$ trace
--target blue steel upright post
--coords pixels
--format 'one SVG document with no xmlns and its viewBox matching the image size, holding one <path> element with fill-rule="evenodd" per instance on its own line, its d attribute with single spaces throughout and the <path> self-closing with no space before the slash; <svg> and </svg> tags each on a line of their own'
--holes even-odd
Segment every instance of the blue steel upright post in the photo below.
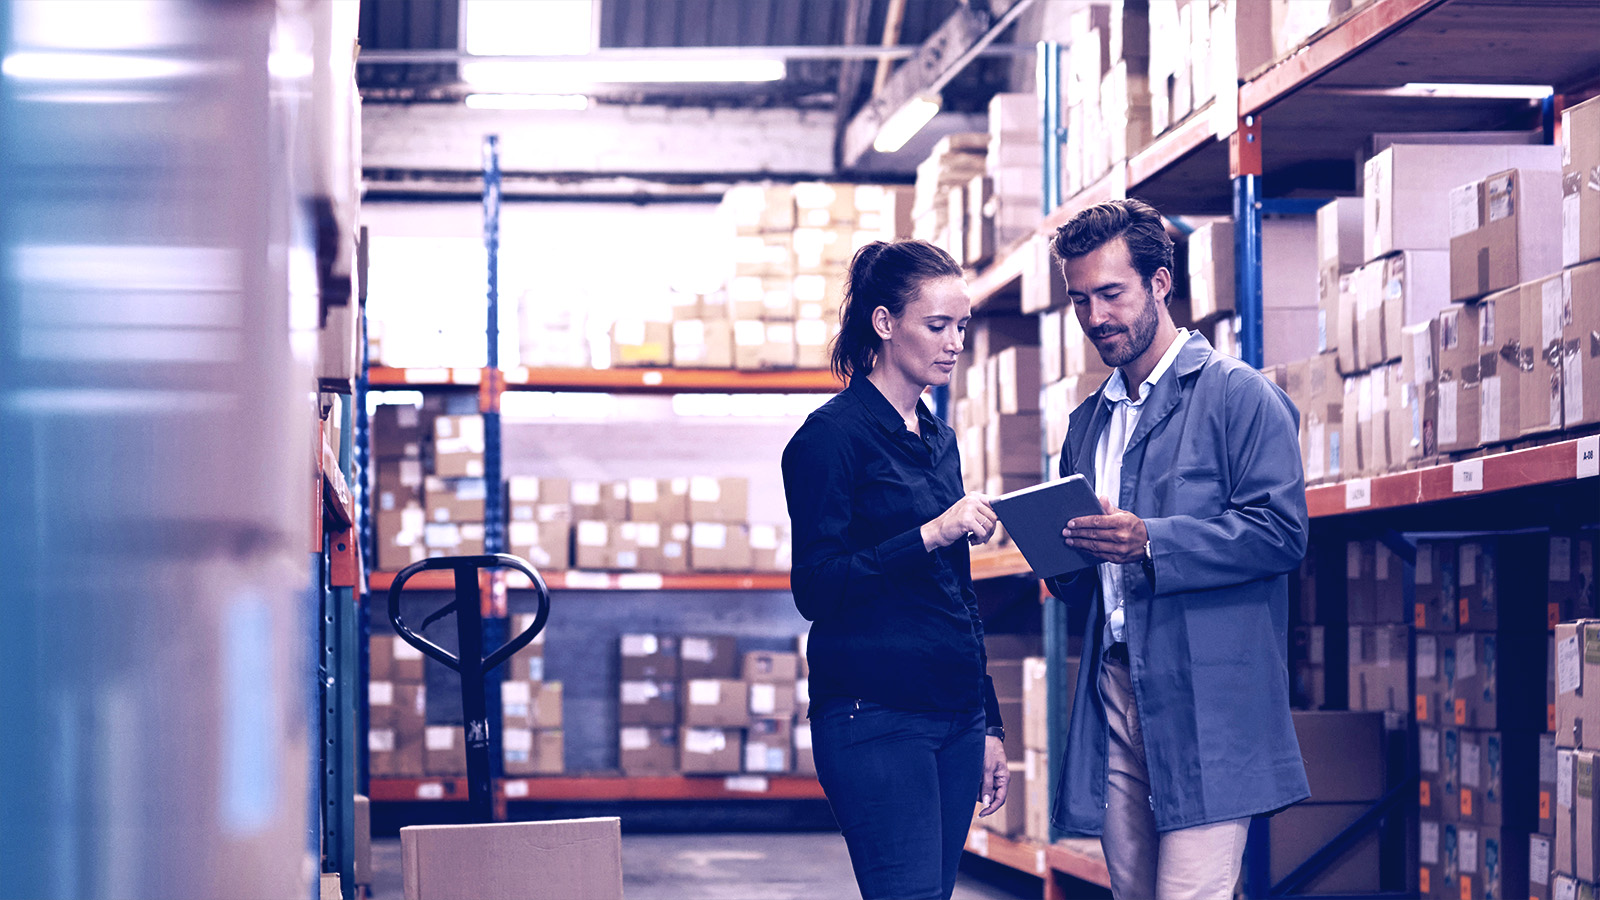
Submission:
<svg viewBox="0 0 1600 900">
<path fill-rule="evenodd" d="M 1230 164 L 1233 188 L 1233 207 L 1235 230 L 1235 307 L 1239 316 L 1241 359 L 1258 369 L 1263 366 L 1263 297 L 1261 227 L 1261 191 L 1262 161 L 1260 117 L 1255 115 L 1241 116 L 1238 127 L 1230 141 Z"/>
<path fill-rule="evenodd" d="M 483 144 L 483 203 L 487 301 L 486 330 L 487 350 L 486 365 L 480 387 L 479 405 L 484 427 L 485 528 L 484 553 L 491 554 L 507 552 L 505 485 L 503 474 L 501 398 L 505 381 L 500 364 L 498 257 L 500 241 L 501 181 L 499 139 L 497 135 L 486 135 Z M 481 646 L 494 647 L 502 645 L 509 636 L 509 623 L 504 603 L 504 572 L 496 571 L 489 575 L 492 586 L 481 611 L 483 634 Z M 485 690 L 486 718 L 491 735 L 503 735 L 503 723 L 499 689 Z M 497 781 L 503 772 L 502 757 L 490 753 L 490 778 Z M 498 678 L 503 670 L 485 673 L 485 678 Z"/>
<path fill-rule="evenodd" d="M 1067 703 L 1076 687 L 1066 678 L 1069 649 L 1069 625 L 1066 604 L 1048 597 L 1043 604 L 1042 619 L 1043 644 L 1046 662 L 1047 732 L 1047 768 L 1049 772 L 1049 796 L 1053 799 L 1058 788 L 1059 767 L 1053 762 L 1061 758 L 1067 726 Z M 1041 116 L 1041 150 L 1043 158 L 1042 211 L 1047 217 L 1063 203 L 1060 172 L 1060 144 L 1063 136 L 1060 121 L 1060 83 L 1061 49 L 1059 43 L 1046 41 L 1038 44 L 1036 77 Z M 1047 467 L 1046 459 L 1058 449 L 1041 446 L 1041 470 Z M 1053 824 L 1049 829 L 1052 840 L 1059 836 Z M 1054 473 L 1045 471 L 1044 478 L 1053 477 Z"/>
</svg>

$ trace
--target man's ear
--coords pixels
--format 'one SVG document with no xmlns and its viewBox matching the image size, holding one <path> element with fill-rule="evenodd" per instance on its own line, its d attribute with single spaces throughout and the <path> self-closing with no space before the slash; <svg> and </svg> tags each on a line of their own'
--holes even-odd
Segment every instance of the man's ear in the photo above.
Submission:
<svg viewBox="0 0 1600 900">
<path fill-rule="evenodd" d="M 1151 293 L 1157 301 L 1165 305 L 1170 303 L 1173 285 L 1172 273 L 1164 266 L 1157 269 L 1151 278 Z"/>
<path fill-rule="evenodd" d="M 888 340 L 892 337 L 893 317 L 885 306 L 878 306 L 872 312 L 872 324 L 875 332 L 881 340 Z"/>
</svg>

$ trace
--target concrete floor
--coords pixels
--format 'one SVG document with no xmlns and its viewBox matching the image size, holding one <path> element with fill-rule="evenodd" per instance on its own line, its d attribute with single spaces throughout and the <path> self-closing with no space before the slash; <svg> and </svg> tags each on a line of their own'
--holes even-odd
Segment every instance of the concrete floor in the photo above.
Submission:
<svg viewBox="0 0 1600 900">
<path fill-rule="evenodd" d="M 858 897 L 843 839 L 835 833 L 742 833 L 738 834 L 669 834 L 625 835 L 622 840 L 626 900 L 810 900 Z M 403 900 L 399 838 L 382 838 L 373 840 L 374 883 L 372 900 Z M 958 881 L 952 900 L 1007 900 L 1040 896 L 1037 880 L 1023 893 L 963 872 Z"/>
</svg>

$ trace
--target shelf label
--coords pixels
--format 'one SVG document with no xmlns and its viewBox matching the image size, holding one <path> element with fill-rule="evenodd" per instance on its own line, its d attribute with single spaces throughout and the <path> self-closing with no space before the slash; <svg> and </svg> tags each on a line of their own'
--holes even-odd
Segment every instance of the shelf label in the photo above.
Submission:
<svg viewBox="0 0 1600 900">
<path fill-rule="evenodd" d="M 566 573 L 565 582 L 568 589 L 592 589 L 601 590 L 609 588 L 611 584 L 611 577 L 605 573 L 592 572 L 577 570 L 571 570 Z"/>
<path fill-rule="evenodd" d="M 656 573 L 622 573 L 617 576 L 617 588 L 623 590 L 660 590 L 664 584 L 663 575 Z"/>
<path fill-rule="evenodd" d="M 1452 492 L 1457 493 L 1481 491 L 1483 487 L 1483 458 L 1476 458 L 1455 463 L 1452 467 Z"/>
<path fill-rule="evenodd" d="M 1345 506 L 1346 510 L 1370 507 L 1372 500 L 1370 479 L 1356 479 L 1345 482 Z"/>
<path fill-rule="evenodd" d="M 733 776 L 725 779 L 724 786 L 728 792 L 765 793 L 770 790 L 770 783 L 768 778 L 761 776 Z"/>
<path fill-rule="evenodd" d="M 976 828 L 969 832 L 968 850 L 979 856 L 987 857 L 989 850 L 989 834 L 986 829 Z"/>
<path fill-rule="evenodd" d="M 505 797 L 509 799 L 527 798 L 530 793 L 530 787 L 528 781 L 523 779 L 516 779 L 503 782 L 503 788 Z"/>
<path fill-rule="evenodd" d="M 482 371 L 476 368 L 455 368 L 451 370 L 451 381 L 456 384 L 463 385 L 475 385 L 479 383 L 482 377 Z"/>
<path fill-rule="evenodd" d="M 1046 854 L 1044 849 L 1040 848 L 1035 850 L 1035 874 L 1043 876 L 1047 871 Z"/>
<path fill-rule="evenodd" d="M 1576 478 L 1580 479 L 1590 477 L 1600 476 L 1600 434 L 1579 439 L 1576 443 Z"/>
<path fill-rule="evenodd" d="M 642 373 L 642 383 L 647 386 L 655 387 L 664 384 L 664 377 L 661 371 L 654 370 L 650 370 Z"/>
<path fill-rule="evenodd" d="M 443 784 L 439 782 L 426 782 L 418 785 L 416 789 L 416 798 L 422 800 L 438 800 L 443 798 L 445 793 Z"/>
<path fill-rule="evenodd" d="M 409 383 L 438 384 L 448 384 L 450 380 L 450 370 L 442 368 L 408 368 L 403 370 L 405 381 Z"/>
</svg>

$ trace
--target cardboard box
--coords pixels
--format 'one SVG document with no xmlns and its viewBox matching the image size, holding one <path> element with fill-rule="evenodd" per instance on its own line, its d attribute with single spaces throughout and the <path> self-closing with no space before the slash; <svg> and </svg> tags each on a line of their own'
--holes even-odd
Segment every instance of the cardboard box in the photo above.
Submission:
<svg viewBox="0 0 1600 900">
<path fill-rule="evenodd" d="M 673 727 L 652 727 L 630 726 L 619 728 L 619 753 L 620 767 L 626 775 L 665 775 L 678 771 L 679 730 Z"/>
<path fill-rule="evenodd" d="M 1478 420 L 1481 404 L 1479 400 L 1478 307 L 1473 304 L 1455 305 L 1440 312 L 1438 318 L 1439 352 L 1436 360 L 1438 367 L 1438 444 L 1440 452 L 1455 452 L 1477 448 L 1481 431 Z"/>
<path fill-rule="evenodd" d="M 793 728 L 795 753 L 793 767 L 796 774 L 815 776 L 816 770 L 813 750 L 811 726 L 808 721 L 798 721 Z"/>
<path fill-rule="evenodd" d="M 466 774 L 466 752 L 464 736 L 460 725 L 428 725 L 424 733 L 424 770 L 428 775 L 447 776 L 457 776 Z"/>
<path fill-rule="evenodd" d="M 737 679 L 740 659 L 736 650 L 736 640 L 731 636 L 683 636 L 679 641 L 679 674 L 682 679 Z"/>
<path fill-rule="evenodd" d="M 690 479 L 688 487 L 689 521 L 696 523 L 707 522 L 736 523 L 745 521 L 749 518 L 748 479 L 740 477 L 722 478 L 696 476 Z"/>
<path fill-rule="evenodd" d="M 1600 262 L 1591 262 L 1563 271 L 1560 276 L 1563 308 L 1562 355 L 1563 417 L 1565 428 L 1572 429 L 1600 422 Z"/>
<path fill-rule="evenodd" d="M 611 357 L 613 365 L 619 367 L 662 367 L 672 365 L 672 322 L 648 321 L 637 318 L 625 318 L 614 323 L 611 330 Z"/>
<path fill-rule="evenodd" d="M 1002 415 L 1012 415 L 1022 413 L 1037 413 L 1041 408 L 1041 352 L 1039 347 L 1013 346 L 1003 350 L 995 357 L 997 377 L 995 386 L 998 410 Z"/>
<path fill-rule="evenodd" d="M 1537 829 L 1540 819 L 1538 788 L 1538 733 L 1528 731 L 1505 731 L 1461 729 L 1459 767 L 1459 820 L 1526 832 Z"/>
<path fill-rule="evenodd" d="M 355 796 L 354 815 L 354 834 L 353 879 L 356 885 L 373 885 L 373 866 L 371 844 L 371 818 L 369 797 L 358 794 Z"/>
<path fill-rule="evenodd" d="M 786 773 L 792 768 L 793 732 L 792 719 L 783 717 L 763 717 L 751 719 L 744 738 L 743 757 L 743 771 L 753 773 Z"/>
<path fill-rule="evenodd" d="M 1315 220 L 1317 240 L 1317 263 L 1319 270 L 1332 270 L 1336 275 L 1356 270 L 1365 260 L 1362 244 L 1362 197 L 1345 197 L 1335 199 L 1318 209 Z"/>
<path fill-rule="evenodd" d="M 420 732 L 426 720 L 426 685 L 385 681 L 369 681 L 368 687 L 369 721 L 372 727 L 389 727 L 404 731 Z"/>
<path fill-rule="evenodd" d="M 1554 171 L 1509 169 L 1453 188 L 1449 193 L 1450 237 L 1450 298 L 1455 301 L 1467 300 L 1516 286 L 1524 282 L 1555 273 L 1561 269 L 1559 238 L 1560 227 L 1561 175 Z"/>
<path fill-rule="evenodd" d="M 1234 308 L 1234 265 L 1233 238 L 1234 224 L 1231 218 L 1199 225 L 1190 236 L 1188 244 L 1191 317 L 1197 322 L 1221 313 L 1231 313 Z"/>
<path fill-rule="evenodd" d="M 1023 660 L 1022 686 L 1023 710 L 1022 729 L 1025 749 L 1048 751 L 1048 733 L 1047 662 L 1043 657 L 1030 657 Z"/>
<path fill-rule="evenodd" d="M 619 698 L 618 721 L 619 725 L 671 726 L 679 723 L 678 686 L 676 680 L 622 680 L 619 686 Z"/>
<path fill-rule="evenodd" d="M 1589 260 L 1600 259 L 1600 184 L 1593 175 L 1600 170 L 1600 104 L 1591 99 L 1562 112 L 1562 266 L 1569 267 Z"/>
<path fill-rule="evenodd" d="M 1042 468 L 1042 455 L 1041 415 L 1037 412 L 999 415 L 985 426 L 985 473 L 989 475 L 1038 477 Z"/>
<path fill-rule="evenodd" d="M 572 526 L 570 521 L 560 521 L 540 522 L 514 521 L 509 524 L 507 537 L 511 553 L 529 562 L 538 571 L 564 571 L 572 566 Z"/>
<path fill-rule="evenodd" d="M 1592 531 L 1551 533 L 1548 544 L 1548 626 L 1552 631 L 1557 623 L 1582 618 L 1593 617 L 1596 613 L 1596 533 Z"/>
<path fill-rule="evenodd" d="M 750 571 L 753 560 L 748 527 L 740 524 L 726 524 L 715 522 L 697 522 L 692 525 L 689 562 L 694 571 Z"/>
<path fill-rule="evenodd" d="M 1422 817 L 1439 821 L 1454 821 L 1459 817 L 1458 772 L 1447 772 L 1445 761 L 1445 731 L 1436 727 L 1420 726 L 1417 729 L 1419 753 L 1419 778 L 1418 807 Z M 1459 765 L 1459 749 L 1449 757 Z"/>
<path fill-rule="evenodd" d="M 686 727 L 681 731 L 680 748 L 680 769 L 687 774 L 735 774 L 742 770 L 743 759 L 742 728 Z"/>
<path fill-rule="evenodd" d="M 1600 620 L 1582 620 L 1558 624 L 1555 630 L 1555 669 L 1557 685 L 1555 743 L 1560 748 L 1593 748 L 1600 744 Z"/>
<path fill-rule="evenodd" d="M 581 519 L 574 524 L 573 533 L 573 563 L 577 569 L 609 569 L 617 565 L 612 526 L 604 521 Z"/>
<path fill-rule="evenodd" d="M 407 732 L 394 728 L 371 728 L 368 733 L 369 771 L 375 777 L 422 777 L 424 773 L 423 732 L 419 730 Z"/>
<path fill-rule="evenodd" d="M 714 728 L 743 728 L 749 720 L 749 685 L 744 681 L 724 679 L 691 679 L 684 682 L 685 698 L 683 723 L 690 726 Z"/>
<path fill-rule="evenodd" d="M 421 460 L 414 457 L 402 459 L 379 459 L 375 461 L 375 478 L 374 511 L 381 513 L 397 510 L 411 504 L 421 505 L 424 499 L 422 490 L 423 476 Z"/>
<path fill-rule="evenodd" d="M 410 404 L 380 404 L 370 418 L 372 455 L 375 460 L 420 460 L 421 446 L 428 432 L 425 418 L 418 407 Z"/>
<path fill-rule="evenodd" d="M 749 537 L 752 555 L 751 570 L 761 572 L 778 572 L 789 573 L 792 567 L 792 550 L 790 533 L 787 525 L 759 523 L 752 523 L 749 527 Z"/>
<path fill-rule="evenodd" d="M 1409 674 L 1409 663 L 1406 651 L 1407 629 L 1403 626 L 1381 625 L 1353 625 L 1348 628 L 1348 701 L 1351 709 L 1373 712 L 1406 712 L 1409 704 L 1406 686 Z M 1419 716 L 1419 721 L 1432 721 L 1428 718 Z M 1423 690 L 1420 681 L 1418 691 Z"/>
<path fill-rule="evenodd" d="M 1437 313 L 1451 305 L 1446 288 L 1449 262 L 1449 253 L 1434 251 L 1412 251 L 1396 254 L 1382 260 L 1378 305 L 1381 322 L 1381 361 L 1400 360 L 1405 345 L 1404 332 L 1407 327 L 1433 320 Z"/>
<path fill-rule="evenodd" d="M 563 684 L 558 681 L 541 682 L 535 681 L 510 680 L 501 682 L 501 699 L 503 720 L 506 728 L 553 730 L 563 728 Z"/>
<path fill-rule="evenodd" d="M 508 480 L 508 510 L 510 522 L 569 523 L 573 520 L 571 502 L 571 481 L 565 478 L 514 476 Z"/>
<path fill-rule="evenodd" d="M 623 888 L 620 819 L 602 818 L 490 824 L 411 826 L 400 829 L 405 900 L 506 900 L 529 896 L 530 885 L 538 885 L 538 895 L 596 900 L 622 900 Z"/>
<path fill-rule="evenodd" d="M 422 683 L 424 676 L 423 656 L 420 650 L 391 634 L 373 634 L 369 640 L 369 655 L 371 676 L 375 680 L 391 680 L 397 682 Z"/>
<path fill-rule="evenodd" d="M 1480 443 L 1486 446 L 1517 439 L 1520 435 L 1521 424 L 1520 401 L 1524 363 L 1532 369 L 1531 349 L 1525 350 L 1520 340 L 1522 293 L 1521 287 L 1493 294 L 1479 302 Z"/>
<path fill-rule="evenodd" d="M 1557 751 L 1554 734 L 1542 734 L 1538 736 L 1537 749 L 1538 758 L 1537 775 L 1537 805 L 1538 821 L 1536 831 L 1540 834 L 1551 837 L 1555 835 L 1555 805 L 1557 785 Z"/>
<path fill-rule="evenodd" d="M 1020 787 L 1025 796 L 1025 836 L 1032 840 L 1046 845 L 1051 841 L 1050 828 L 1050 817 L 1051 799 L 1049 789 L 1049 772 L 1050 762 L 1046 751 L 1025 750 L 1024 761 L 1024 777 L 1020 785 L 1013 782 L 1007 790 L 1015 791 Z"/>
<path fill-rule="evenodd" d="M 749 713 L 754 717 L 770 717 L 793 718 L 797 707 L 797 682 L 776 683 L 748 682 Z"/>
<path fill-rule="evenodd" d="M 432 523 L 483 523 L 487 486 L 481 477 L 447 479 L 429 475 L 424 481 L 424 497 L 428 521 Z"/>
<path fill-rule="evenodd" d="M 562 730 L 534 730 L 518 727 L 506 727 L 502 734 L 503 759 L 504 773 L 509 776 L 562 774 L 565 770 L 564 753 L 564 738 Z"/>
<path fill-rule="evenodd" d="M 674 322 L 671 327 L 672 343 L 672 365 L 681 368 L 727 369 L 733 367 L 733 323 L 724 319 L 690 319 Z"/>
<path fill-rule="evenodd" d="M 1563 292 L 1563 278 L 1558 275 L 1521 285 L 1521 340 L 1526 350 L 1528 366 L 1521 366 L 1519 409 L 1522 436 L 1561 430 L 1563 423 L 1563 333 L 1566 323 L 1571 320 L 1571 309 Z"/>
<path fill-rule="evenodd" d="M 1507 169 L 1518 168 L 1533 171 L 1553 171 L 1559 167 L 1559 149 L 1547 146 L 1519 145 L 1393 145 L 1367 160 L 1364 167 L 1363 202 L 1363 231 L 1367 260 L 1377 259 L 1399 250 L 1449 250 L 1449 191 L 1457 186 Z"/>
<path fill-rule="evenodd" d="M 544 649 L 546 632 L 542 631 L 533 637 L 529 643 L 514 653 L 505 665 L 504 676 L 507 680 L 543 681 L 545 672 Z M 510 636 L 514 638 L 531 628 L 536 618 L 534 613 L 513 613 L 511 617 Z"/>
<path fill-rule="evenodd" d="M 1375 712 L 1317 711 L 1293 711 L 1292 718 L 1313 798 L 1318 803 L 1370 802 L 1379 799 L 1385 791 L 1385 737 L 1383 715 Z"/>
<path fill-rule="evenodd" d="M 793 683 L 798 676 L 799 660 L 798 654 L 791 652 L 758 651 L 744 653 L 742 663 L 742 677 L 747 681 L 754 683 Z"/>
</svg>

